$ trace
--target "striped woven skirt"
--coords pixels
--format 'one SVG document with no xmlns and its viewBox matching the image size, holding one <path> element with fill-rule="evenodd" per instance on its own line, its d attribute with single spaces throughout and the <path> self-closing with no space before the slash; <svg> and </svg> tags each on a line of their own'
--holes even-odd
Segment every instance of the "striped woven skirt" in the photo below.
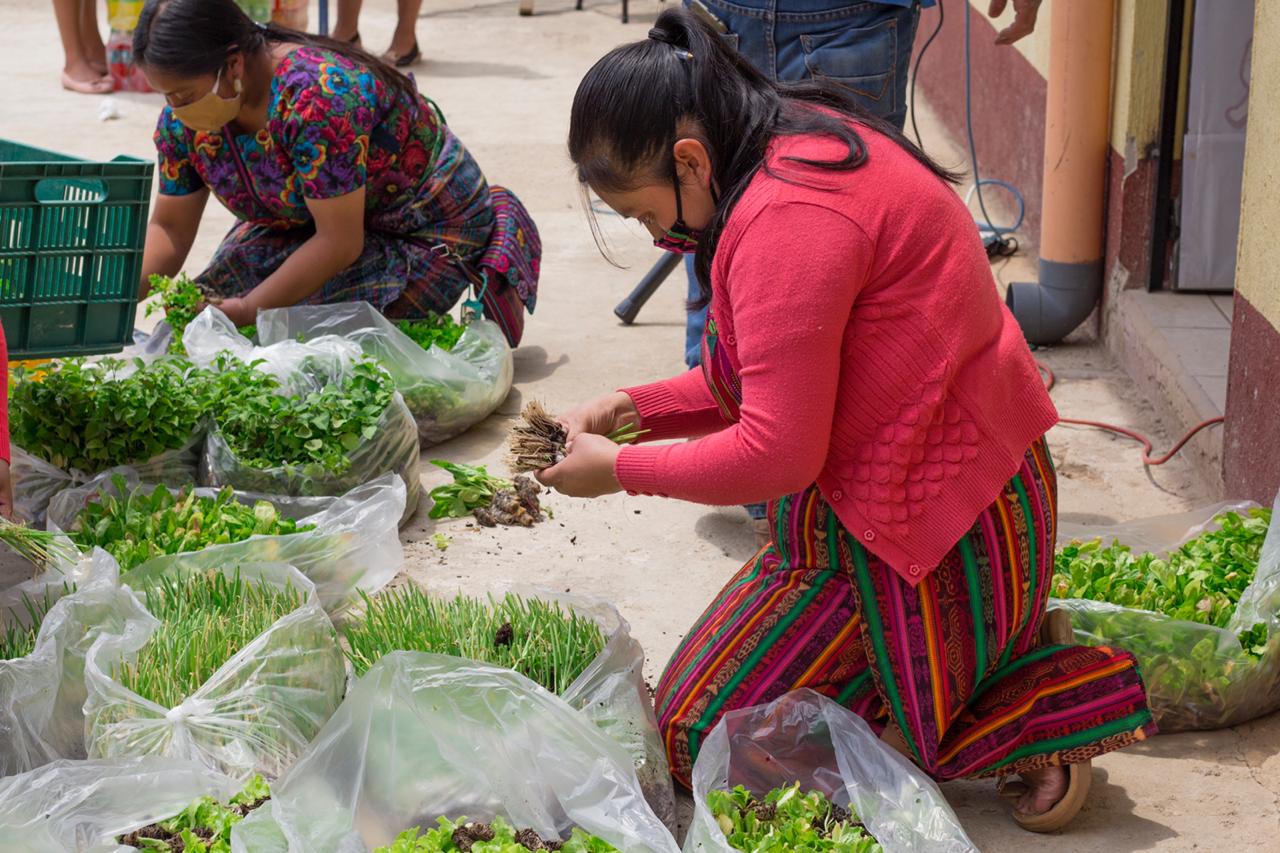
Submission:
<svg viewBox="0 0 1280 853">
<path fill-rule="evenodd" d="M 1056 476 L 1043 438 L 1029 448 L 1020 469 L 933 573 L 914 588 L 846 531 L 815 486 L 769 505 L 774 541 L 738 572 L 690 630 L 663 673 L 655 696 L 659 721 L 675 777 L 687 786 L 700 744 L 724 712 L 766 702 L 805 686 L 837 700 L 880 731 L 891 721 L 897 724 L 916 763 L 937 780 L 1018 773 L 1048 765 L 1080 762 L 1145 738 L 1156 732 L 1133 655 L 1107 647 L 1041 646 L 1037 639 L 1050 592 L 1056 525 Z"/>
</svg>

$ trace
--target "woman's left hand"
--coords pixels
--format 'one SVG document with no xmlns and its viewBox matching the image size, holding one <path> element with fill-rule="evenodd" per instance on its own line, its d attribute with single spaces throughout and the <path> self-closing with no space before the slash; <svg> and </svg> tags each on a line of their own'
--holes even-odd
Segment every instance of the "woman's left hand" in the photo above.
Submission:
<svg viewBox="0 0 1280 853">
<path fill-rule="evenodd" d="M 580 433 L 569 443 L 567 455 L 563 461 L 534 475 L 540 482 L 565 495 L 575 497 L 590 498 L 615 493 L 623 490 L 615 475 L 615 462 L 622 448 L 606 437 L 589 433 Z"/>
<path fill-rule="evenodd" d="M 211 303 L 221 310 L 237 328 L 255 324 L 257 311 L 247 304 L 246 300 L 240 297 L 230 297 Z"/>
</svg>

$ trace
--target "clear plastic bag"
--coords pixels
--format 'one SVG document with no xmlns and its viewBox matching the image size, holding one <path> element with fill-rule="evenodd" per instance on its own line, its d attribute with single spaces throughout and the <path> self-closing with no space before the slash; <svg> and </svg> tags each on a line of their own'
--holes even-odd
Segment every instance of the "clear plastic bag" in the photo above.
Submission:
<svg viewBox="0 0 1280 853">
<path fill-rule="evenodd" d="M 1051 607 L 1070 611 L 1076 640 L 1084 644 L 1115 646 L 1132 652 L 1137 658 L 1153 717 L 1162 732 L 1220 728 L 1235 725 L 1280 709 L 1280 523 L 1273 523 L 1268 531 L 1253 581 L 1245 590 L 1226 629 L 1097 601 L 1081 599 L 1051 599 Z M 1117 540 L 1138 552 L 1168 553 L 1213 526 L 1213 518 L 1226 511 L 1245 512 L 1256 504 L 1249 502 L 1219 503 L 1176 515 L 1162 516 L 1103 528 L 1063 525 L 1059 532 L 1059 543 L 1100 539 L 1105 545 Z M 1242 648 L 1237 634 L 1260 622 L 1267 624 L 1268 638 L 1265 653 L 1257 658 Z M 1273 512 L 1280 513 L 1280 496 Z"/>
<path fill-rule="evenodd" d="M 400 394 L 396 394 L 376 426 L 376 434 L 349 453 L 350 466 L 340 474 L 313 470 L 315 466 L 259 468 L 242 463 L 214 423 L 207 439 L 201 466 L 202 482 L 209 485 L 230 485 L 238 490 L 260 494 L 309 497 L 339 495 L 391 471 L 400 476 L 406 486 L 406 501 L 401 524 L 415 512 L 421 493 L 418 438 L 415 423 Z M 302 393 L 317 389 L 314 371 L 304 375 L 298 371 L 304 361 L 319 359 L 324 366 L 324 382 L 341 382 L 344 369 L 362 356 L 359 345 L 331 335 L 303 342 L 289 340 L 266 346 L 256 346 L 240 334 L 222 312 L 209 307 L 185 328 L 183 339 L 191 360 L 198 365 L 211 365 L 220 353 L 227 352 L 242 362 L 254 364 L 259 370 L 276 375 L 287 392 Z"/>
<path fill-rule="evenodd" d="M 15 446 L 11 448 L 11 474 L 13 481 L 15 513 L 35 525 L 44 525 L 50 501 L 63 490 L 80 486 L 93 479 L 117 473 L 131 473 L 149 482 L 173 486 L 187 485 L 196 482 L 204 436 L 203 429 L 181 448 L 164 452 L 148 460 L 107 470 L 96 475 L 88 475 L 78 471 L 65 471 Z"/>
<path fill-rule="evenodd" d="M 66 567 L 66 573 L 55 570 L 6 592 L 0 603 L 0 631 L 16 622 L 28 626 L 22 600 L 55 602 L 42 619 L 34 650 L 27 657 L 0 661 L 0 777 L 25 772 L 57 759 L 84 758 L 85 656 L 102 633 L 148 630 L 155 622 L 136 598 L 118 582 L 116 564 L 105 552 L 98 550 L 75 567 Z"/>
<path fill-rule="evenodd" d="M 313 583 L 325 609 L 332 613 L 353 602 L 356 589 L 371 593 L 385 586 L 403 567 L 404 554 L 397 523 L 404 513 L 405 486 L 398 476 L 388 473 L 339 497 L 299 498 L 236 492 L 236 500 L 250 505 L 259 500 L 269 501 L 285 516 L 316 529 L 287 535 L 256 536 L 244 541 L 210 546 L 200 551 L 153 558 L 136 568 L 143 573 L 161 572 L 180 563 L 189 567 L 214 568 L 246 562 L 280 562 L 294 566 Z M 80 510 L 102 490 L 115 494 L 112 478 L 97 478 L 81 488 L 65 490 L 50 505 L 48 521 L 49 529 L 69 529 Z M 126 483 L 149 493 L 155 485 L 142 485 L 134 472 L 125 472 Z M 197 488 L 197 496 L 215 497 L 217 488 Z"/>
<path fill-rule="evenodd" d="M 174 708 L 165 708 L 134 693 L 110 677 L 116 663 L 132 659 L 153 633 L 153 626 L 100 637 L 90 650 L 86 664 L 86 741 L 90 758 L 117 758 L 157 755 L 189 759 L 242 781 L 255 772 L 274 778 L 287 768 L 339 705 L 345 689 L 346 667 L 332 624 L 322 608 L 312 584 L 290 565 L 261 563 L 222 566 L 227 575 L 238 569 L 244 580 L 279 587 L 289 584 L 306 595 L 302 606 L 282 618 L 229 659 L 209 680 Z M 135 569 L 128 577 L 139 588 L 160 572 Z M 179 563 L 163 569 L 167 575 L 206 571 Z"/>
<path fill-rule="evenodd" d="M 322 305 L 302 305 L 258 313 L 258 336 L 265 345 L 332 335 L 357 343 L 365 355 L 375 358 L 390 373 L 416 421 L 421 445 L 427 448 L 461 434 L 493 412 L 509 394 L 513 376 L 513 357 L 500 328 L 490 320 L 478 319 L 471 322 L 456 345 L 449 352 L 437 347 L 425 350 L 397 328 L 396 324 L 364 301 Z"/>
<path fill-rule="evenodd" d="M 179 813 L 192 801 L 207 796 L 225 800 L 237 790 L 230 780 L 195 763 L 171 758 L 146 757 L 111 761 L 60 760 L 24 774 L 0 780 L 0 849 L 10 853 L 64 853 L 68 851 L 133 850 L 116 844 L 115 838 Z"/>
<path fill-rule="evenodd" d="M 656 816 L 673 832 L 676 825 L 674 789 L 665 750 L 658 729 L 652 700 L 644 681 L 645 655 L 640 643 L 629 634 L 629 625 L 611 604 L 579 595 L 564 595 L 533 587 L 514 589 L 518 596 L 554 601 L 596 621 L 607 637 L 606 647 L 566 690 L 562 698 L 568 704 L 577 709 L 623 747 L 632 758 L 643 793 Z"/>
<path fill-rule="evenodd" d="M 432 827 L 438 816 L 487 820 L 499 814 L 520 827 L 531 827 L 545 838 L 564 835 L 575 825 L 623 850 L 673 853 L 678 849 L 669 832 L 646 804 L 627 753 L 620 745 L 559 698 L 515 672 L 454 657 L 396 651 L 385 656 L 352 686 L 349 696 L 296 764 L 274 784 L 272 802 L 233 830 L 233 849 L 242 853 L 288 850 L 292 853 L 360 853 L 390 843 L 397 833 L 414 826 Z"/>
<path fill-rule="evenodd" d="M 799 782 L 803 791 L 818 790 L 839 806 L 851 808 L 887 853 L 963 853 L 976 850 L 935 783 L 876 736 L 861 718 L 820 694 L 804 688 L 785 695 L 771 703 L 726 713 L 703 743 L 692 773 L 694 812 L 683 853 L 728 853 L 733 850 L 706 804 L 706 793 L 742 785 L 759 797 L 776 788 Z"/>
</svg>

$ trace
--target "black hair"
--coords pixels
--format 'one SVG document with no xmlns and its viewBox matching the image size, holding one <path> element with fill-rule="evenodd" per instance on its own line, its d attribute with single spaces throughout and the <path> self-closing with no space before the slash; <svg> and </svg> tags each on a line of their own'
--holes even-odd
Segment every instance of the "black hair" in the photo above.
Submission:
<svg viewBox="0 0 1280 853">
<path fill-rule="evenodd" d="M 147 0 L 138 20 L 133 37 L 133 55 L 138 64 L 187 78 L 216 74 L 231 56 L 238 51 L 250 56 L 267 49 L 269 43 L 287 43 L 317 47 L 334 52 L 364 66 L 389 89 L 415 97 L 418 91 L 410 79 L 376 57 L 350 43 L 304 33 L 274 24 L 261 26 L 250 19 L 234 0 Z"/>
<path fill-rule="evenodd" d="M 848 89 L 821 77 L 796 83 L 774 83 L 758 71 L 709 26 L 684 8 L 669 8 L 659 15 L 648 39 L 614 48 L 590 69 L 578 87 L 572 107 L 568 147 L 580 184 L 612 191 L 627 191 L 648 183 L 667 180 L 676 172 L 672 147 L 682 135 L 700 139 L 711 155 L 714 183 L 719 192 L 715 214 L 700 238 L 695 263 L 702 296 L 693 306 L 705 305 L 710 296 L 710 269 L 719 236 L 741 194 L 765 162 L 767 147 L 776 136 L 819 134 L 847 143 L 847 156 L 831 161 L 786 158 L 801 165 L 832 171 L 857 169 L 867 161 L 867 149 L 851 119 L 891 138 L 940 179 L 957 183 L 959 176 L 941 167 L 892 125 L 859 106 Z"/>
</svg>

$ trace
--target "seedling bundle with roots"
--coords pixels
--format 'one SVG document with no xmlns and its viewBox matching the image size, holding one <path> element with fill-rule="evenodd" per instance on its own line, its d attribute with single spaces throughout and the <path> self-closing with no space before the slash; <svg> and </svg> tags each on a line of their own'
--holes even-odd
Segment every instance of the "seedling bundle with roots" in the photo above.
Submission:
<svg viewBox="0 0 1280 853">
<path fill-rule="evenodd" d="M 522 410 L 521 419 L 510 431 L 508 464 L 514 472 L 521 473 L 544 470 L 562 461 L 566 453 L 567 434 L 564 428 L 544 407 L 539 401 L 531 400 Z"/>
<path fill-rule="evenodd" d="M 522 409 L 521 420 L 510 430 L 508 463 L 513 472 L 522 473 L 542 470 L 553 466 L 563 460 L 567 453 L 567 433 L 563 425 L 536 400 L 532 400 Z M 610 433 L 606 437 L 618 444 L 631 444 L 647 431 L 638 429 L 634 425 L 628 424 Z"/>
</svg>

